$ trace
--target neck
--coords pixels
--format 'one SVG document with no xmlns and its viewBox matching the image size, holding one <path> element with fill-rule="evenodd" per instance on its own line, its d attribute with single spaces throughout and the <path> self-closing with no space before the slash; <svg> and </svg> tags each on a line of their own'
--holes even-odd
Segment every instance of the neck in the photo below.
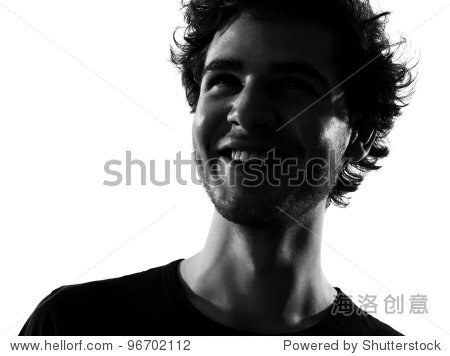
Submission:
<svg viewBox="0 0 450 356">
<path fill-rule="evenodd" d="M 306 327 L 320 320 L 320 313 L 333 302 L 335 291 L 326 280 L 322 272 L 320 260 L 322 226 L 325 207 L 320 205 L 301 221 L 293 221 L 282 230 L 267 228 L 263 229 L 251 228 L 234 224 L 215 212 L 206 243 L 202 251 L 182 263 L 180 272 L 190 299 L 199 310 L 211 318 L 226 325 L 258 332 L 282 332 Z"/>
</svg>

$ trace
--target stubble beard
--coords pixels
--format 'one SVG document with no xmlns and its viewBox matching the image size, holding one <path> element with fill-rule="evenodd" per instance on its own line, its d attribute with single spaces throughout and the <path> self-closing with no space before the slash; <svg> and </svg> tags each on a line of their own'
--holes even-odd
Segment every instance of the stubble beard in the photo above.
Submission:
<svg viewBox="0 0 450 356">
<path fill-rule="evenodd" d="M 211 184 L 209 177 L 210 172 L 201 164 L 197 164 L 197 170 L 203 186 L 218 213 L 224 218 L 232 223 L 249 227 L 260 228 L 282 228 L 289 224 L 298 223 L 303 223 L 310 212 L 316 208 L 319 204 L 328 198 L 329 194 L 333 188 L 329 182 L 320 186 L 312 186 L 306 182 L 300 186 L 294 187 L 270 187 L 269 194 L 250 194 L 251 199 L 248 199 L 244 196 L 230 192 L 229 189 L 254 189 L 251 187 L 217 187 Z M 326 168 L 317 173 L 325 177 L 329 173 Z M 274 194 L 278 191 L 282 194 Z"/>
</svg>

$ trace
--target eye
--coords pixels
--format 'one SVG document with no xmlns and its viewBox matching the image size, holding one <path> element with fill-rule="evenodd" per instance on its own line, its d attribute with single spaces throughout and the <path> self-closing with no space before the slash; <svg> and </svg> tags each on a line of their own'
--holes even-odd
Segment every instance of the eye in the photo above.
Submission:
<svg viewBox="0 0 450 356">
<path fill-rule="evenodd" d="M 295 90 L 307 92 L 311 94 L 318 95 L 318 93 L 314 86 L 305 80 L 301 78 L 293 77 L 285 77 L 287 78 L 283 78 L 279 81 L 279 85 L 284 88 L 290 90 Z"/>
<path fill-rule="evenodd" d="M 219 74 L 214 76 L 213 76 L 209 79 L 208 84 L 208 88 L 211 88 L 215 86 L 220 87 L 240 87 L 242 84 L 240 80 L 236 77 L 230 74 Z"/>
</svg>

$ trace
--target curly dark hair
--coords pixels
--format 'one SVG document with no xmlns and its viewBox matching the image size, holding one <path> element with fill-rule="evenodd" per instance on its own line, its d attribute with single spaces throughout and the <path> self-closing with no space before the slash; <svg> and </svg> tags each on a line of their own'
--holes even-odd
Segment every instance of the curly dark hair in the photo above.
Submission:
<svg viewBox="0 0 450 356">
<path fill-rule="evenodd" d="M 175 37 L 178 30 L 174 30 L 174 41 L 176 48 L 171 47 L 171 61 L 180 69 L 188 103 L 191 108 L 191 112 L 195 112 L 200 93 L 201 74 L 204 66 L 209 45 L 213 39 L 216 32 L 245 12 L 258 19 L 269 21 L 290 18 L 308 18 L 331 27 L 338 35 L 343 49 L 340 53 L 339 66 L 343 78 L 347 78 L 341 83 L 346 99 L 346 106 L 351 127 L 359 131 L 368 131 L 376 130 L 375 140 L 367 156 L 359 162 L 348 162 L 341 170 L 336 183 L 328 196 L 327 207 L 332 203 L 340 207 L 348 206 L 350 198 L 346 194 L 357 190 L 367 172 L 381 168 L 376 162 L 389 154 L 386 138 L 393 126 L 395 119 L 400 116 L 401 109 L 407 105 L 409 97 L 413 93 L 415 78 L 412 74 L 412 70 L 415 66 L 409 66 L 409 61 L 401 61 L 396 55 L 398 48 L 406 42 L 404 38 L 392 44 L 385 31 L 388 16 L 391 12 L 374 13 L 368 0 L 201 0 L 180 1 L 187 25 L 184 29 L 184 43 L 179 43 Z"/>
</svg>

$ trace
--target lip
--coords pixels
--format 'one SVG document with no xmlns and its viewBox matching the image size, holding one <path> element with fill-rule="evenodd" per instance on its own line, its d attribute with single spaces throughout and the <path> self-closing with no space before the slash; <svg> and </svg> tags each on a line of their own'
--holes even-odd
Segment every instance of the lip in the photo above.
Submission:
<svg viewBox="0 0 450 356">
<path fill-rule="evenodd" d="M 216 147 L 216 152 L 223 157 L 225 152 L 230 152 L 233 150 L 253 152 L 262 153 L 266 153 L 271 150 L 275 150 L 275 155 L 283 158 L 292 157 L 298 157 L 298 153 L 295 153 L 291 150 L 285 148 L 277 144 L 247 139 L 245 140 L 241 139 L 237 139 L 225 138 L 227 139 L 222 139 Z M 225 157 L 229 156 L 227 154 Z"/>
</svg>

